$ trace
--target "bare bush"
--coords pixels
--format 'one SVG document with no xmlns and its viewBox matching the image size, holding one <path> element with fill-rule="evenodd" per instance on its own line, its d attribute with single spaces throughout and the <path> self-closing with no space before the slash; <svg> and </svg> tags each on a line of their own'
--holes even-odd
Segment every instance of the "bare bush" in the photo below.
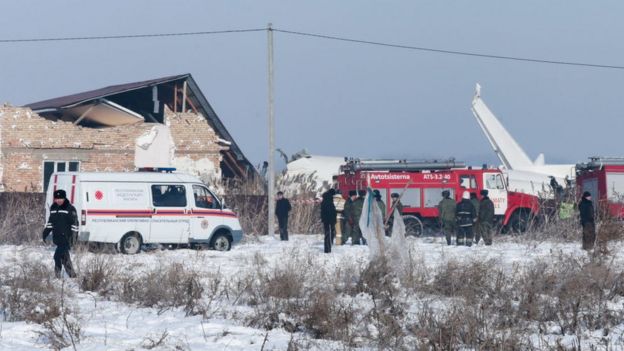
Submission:
<svg viewBox="0 0 624 351">
<path fill-rule="evenodd" d="M 44 194 L 38 193 L 0 193 L 0 243 L 11 244 L 19 244 L 40 241 L 40 237 L 45 221 Z"/>
<path fill-rule="evenodd" d="M 127 303 L 135 303 L 144 307 L 154 307 L 163 310 L 172 307 L 184 307 L 185 312 L 189 315 L 203 314 L 206 312 L 205 307 L 202 302 L 202 295 L 205 289 L 200 282 L 200 276 L 198 272 L 186 268 L 182 265 L 177 263 L 167 267 L 160 267 L 156 269 L 139 276 L 130 275 L 122 277 L 118 283 L 120 286 L 119 292 L 121 300 Z"/>
<path fill-rule="evenodd" d="M 6 269 L 0 273 L 1 290 L 0 291 L 0 306 L 4 312 L 5 319 L 9 321 L 26 321 L 38 323 L 43 323 L 58 317 L 61 313 L 60 297 L 60 291 L 53 281 L 53 274 L 46 266 L 37 262 L 26 261 L 18 263 L 19 265 L 15 270 Z"/>
<path fill-rule="evenodd" d="M 81 265 L 83 268 L 80 277 L 80 288 L 83 290 L 96 292 L 104 296 L 109 294 L 113 288 L 114 280 L 118 273 L 119 269 L 113 262 L 108 255 L 96 255 L 86 263 Z"/>
</svg>

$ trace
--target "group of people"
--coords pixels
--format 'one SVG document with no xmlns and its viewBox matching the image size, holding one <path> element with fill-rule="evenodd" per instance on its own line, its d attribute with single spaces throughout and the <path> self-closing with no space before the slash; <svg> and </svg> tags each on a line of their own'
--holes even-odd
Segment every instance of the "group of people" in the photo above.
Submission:
<svg viewBox="0 0 624 351">
<path fill-rule="evenodd" d="M 452 245 L 452 236 L 456 235 L 456 245 L 463 245 L 470 246 L 478 244 L 482 237 L 484 242 L 488 246 L 492 244 L 492 230 L 494 222 L 494 204 L 488 196 L 488 189 L 482 189 L 480 193 L 481 195 L 481 200 L 478 199 L 476 193 L 471 193 L 465 190 L 462 195 L 462 199 L 458 204 L 454 200 L 450 198 L 450 191 L 446 190 L 442 192 L 442 199 L 438 205 L 440 224 L 448 245 Z"/>
<path fill-rule="evenodd" d="M 450 191 L 445 190 L 441 193 L 443 198 L 438 205 L 440 224 L 448 245 L 452 245 L 452 236 L 456 234 L 456 245 L 472 246 L 479 243 L 482 237 L 485 245 L 492 245 L 492 232 L 494 221 L 494 204 L 488 196 L 488 190 L 482 189 L 480 201 L 475 194 L 464 190 L 461 201 L 457 204 L 450 196 Z M 50 214 L 42 235 L 44 243 L 49 235 L 53 233 L 53 242 L 57 247 L 54 255 L 55 275 L 60 279 L 63 267 L 70 277 L 76 276 L 70 257 L 70 249 L 76 239 L 78 232 L 78 218 L 76 210 L 66 197 L 66 191 L 58 189 L 53 194 L 54 202 L 50 208 Z M 344 220 L 342 240 L 343 245 L 350 239 L 352 245 L 366 244 L 359 226 L 366 191 L 362 190 L 358 192 L 351 190 L 344 206 L 343 215 Z M 329 254 L 336 235 L 337 211 L 333 200 L 336 190 L 331 189 L 322 194 L 321 211 L 321 218 L 324 230 L 324 252 Z M 582 199 L 578 206 L 583 234 L 583 250 L 592 250 L 596 238 L 594 207 L 590 193 L 586 191 L 582 195 Z M 288 215 L 292 208 L 289 200 L 284 197 L 282 192 L 278 192 L 275 213 L 278 219 L 281 240 L 288 241 Z M 379 191 L 375 189 L 374 196 L 386 223 L 392 225 L 394 209 L 402 213 L 403 207 L 398 193 L 392 193 L 391 215 L 386 219 L 386 208 Z"/>
<path fill-rule="evenodd" d="M 343 245 L 350 241 L 352 245 L 365 245 L 366 241 L 362 234 L 359 224 L 366 194 L 366 190 L 351 190 L 344 205 L 343 214 L 341 241 Z M 322 194 L 321 209 L 321 221 L 323 225 L 324 235 L 324 253 L 330 253 L 332 244 L 336 239 L 337 211 L 334 202 L 334 197 L 338 192 L 334 189 L 330 189 Z M 282 192 L 278 192 L 277 197 L 275 213 L 278 220 L 281 241 L 288 241 L 288 217 L 289 213 L 292 208 L 288 199 L 284 197 Z M 379 191 L 374 189 L 373 194 L 386 223 L 389 229 L 393 222 L 393 214 L 386 218 L 386 206 Z M 403 208 L 398 193 L 391 193 L 392 200 L 391 209 L 397 208 L 400 214 Z"/>
</svg>

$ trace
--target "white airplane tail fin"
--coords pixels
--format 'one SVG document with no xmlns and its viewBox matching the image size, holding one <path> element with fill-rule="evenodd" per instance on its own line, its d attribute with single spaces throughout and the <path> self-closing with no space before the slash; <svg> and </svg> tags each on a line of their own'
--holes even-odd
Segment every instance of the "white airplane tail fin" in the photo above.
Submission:
<svg viewBox="0 0 624 351">
<path fill-rule="evenodd" d="M 528 169 L 535 166 L 524 151 L 485 104 L 480 95 L 480 86 L 477 82 L 475 94 L 473 98 L 471 110 L 495 152 L 503 164 L 508 169 Z M 543 155 L 540 160 L 543 164 Z M 536 161 L 540 161 L 539 155 Z"/>
<path fill-rule="evenodd" d="M 537 158 L 533 161 L 533 164 L 536 166 L 544 166 L 545 164 L 545 157 L 543 153 L 540 153 Z"/>
</svg>

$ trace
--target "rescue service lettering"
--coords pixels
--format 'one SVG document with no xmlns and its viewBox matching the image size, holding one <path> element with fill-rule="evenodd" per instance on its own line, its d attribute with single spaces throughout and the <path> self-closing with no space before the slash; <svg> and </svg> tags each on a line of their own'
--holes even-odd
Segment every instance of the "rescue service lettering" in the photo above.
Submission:
<svg viewBox="0 0 624 351">
<path fill-rule="evenodd" d="M 141 199 L 145 196 L 145 193 L 143 189 L 115 189 L 115 195 L 118 199 L 122 201 L 133 202 L 139 201 Z"/>
<path fill-rule="evenodd" d="M 410 180 L 410 175 L 408 174 L 371 174 L 371 179 L 374 180 Z"/>
</svg>

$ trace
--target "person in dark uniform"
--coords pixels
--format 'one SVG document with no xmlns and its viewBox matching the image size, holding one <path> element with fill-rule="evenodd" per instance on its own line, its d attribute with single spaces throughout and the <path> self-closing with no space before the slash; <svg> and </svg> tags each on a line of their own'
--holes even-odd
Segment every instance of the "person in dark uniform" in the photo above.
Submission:
<svg viewBox="0 0 624 351">
<path fill-rule="evenodd" d="M 475 246 L 479 243 L 481 236 L 487 246 L 492 245 L 492 231 L 495 215 L 495 209 L 494 204 L 488 196 L 489 193 L 487 189 L 482 189 L 480 193 L 482 197 L 477 215 L 478 221 L 477 220 L 478 225 L 476 229 Z"/>
<path fill-rule="evenodd" d="M 596 236 L 595 229 L 595 217 L 594 208 L 590 192 L 585 191 L 582 196 L 582 200 L 580 202 L 578 206 L 580 213 L 580 217 L 581 225 L 583 230 L 582 239 L 582 249 L 587 250 L 593 249 Z"/>
<path fill-rule="evenodd" d="M 461 201 L 457 204 L 456 209 L 457 232 L 456 243 L 458 245 L 472 246 L 473 236 L 473 226 L 477 219 L 475 207 L 470 200 L 470 194 L 468 191 L 464 191 Z"/>
<path fill-rule="evenodd" d="M 288 241 L 288 219 L 289 213 L 292 208 L 290 203 L 288 199 L 283 196 L 283 192 L 279 191 L 277 194 L 277 198 L 275 210 L 275 215 L 277 216 L 280 234 L 280 239 L 283 241 Z"/>
<path fill-rule="evenodd" d="M 324 232 L 324 253 L 331 253 L 331 248 L 332 244 L 335 234 L 335 227 L 337 219 L 337 214 L 335 206 L 333 200 L 333 198 L 336 193 L 335 189 L 331 189 L 322 194 L 321 211 L 321 219 L 323 224 Z"/>
<path fill-rule="evenodd" d="M 46 239 L 52 231 L 53 237 L 53 242 L 57 247 L 54 255 L 55 269 L 55 276 L 60 279 L 63 266 L 66 272 L 71 278 L 76 277 L 71 260 L 69 250 L 77 237 L 78 231 L 78 217 L 75 209 L 66 197 L 66 191 L 57 189 L 54 193 L 54 202 L 50 208 L 50 214 L 42 235 L 42 239 L 46 244 Z"/>
</svg>

